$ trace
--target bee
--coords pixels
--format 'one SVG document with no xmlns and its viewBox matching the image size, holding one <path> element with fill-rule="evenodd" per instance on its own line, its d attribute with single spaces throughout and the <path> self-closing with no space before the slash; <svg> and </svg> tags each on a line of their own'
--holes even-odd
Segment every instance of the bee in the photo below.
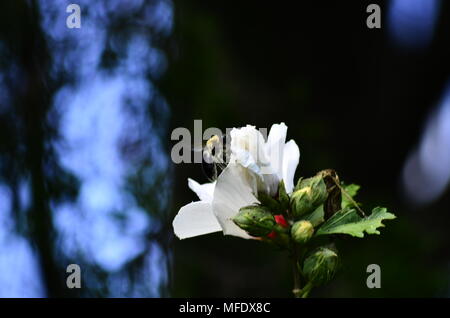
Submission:
<svg viewBox="0 0 450 318">
<path fill-rule="evenodd" d="M 207 178 L 212 182 L 216 180 L 227 164 L 228 157 L 228 149 L 227 140 L 229 140 L 226 135 L 221 136 L 215 135 L 208 140 L 203 148 L 202 153 L 202 169 Z"/>
</svg>

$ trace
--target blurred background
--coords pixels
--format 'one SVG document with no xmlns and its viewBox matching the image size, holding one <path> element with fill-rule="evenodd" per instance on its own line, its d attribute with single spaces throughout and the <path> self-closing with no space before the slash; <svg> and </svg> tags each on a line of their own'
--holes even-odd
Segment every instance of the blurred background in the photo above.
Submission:
<svg viewBox="0 0 450 318">
<path fill-rule="evenodd" d="M 377 205 L 386 206 L 399 217 L 382 230 L 382 235 L 359 239 L 342 238 L 336 243 L 344 263 L 334 282 L 311 293 L 315 297 L 450 297 L 450 44 L 450 3 L 437 0 L 407 0 L 313 3 L 242 2 L 197 0 L 187 1 L 152 0 L 76 1 L 81 9 L 81 28 L 69 29 L 66 25 L 68 1 L 2 1 L 0 11 L 0 297 L 170 297 L 237 296 L 291 297 L 292 277 L 287 256 L 262 244 L 216 234 L 180 241 L 174 237 L 171 222 L 180 207 L 198 198 L 187 187 L 188 176 L 202 183 L 207 181 L 199 164 L 173 164 L 170 157 L 172 129 L 186 126 L 193 134 L 194 119 L 201 119 L 204 127 L 230 128 L 250 124 L 269 129 L 273 123 L 286 122 L 289 140 L 294 138 L 302 151 L 297 176 L 310 176 L 325 168 L 334 168 L 345 182 L 363 185 L 357 199 L 369 210 Z M 66 288 L 66 267 L 73 263 L 80 264 L 82 289 Z M 381 7 L 381 29 L 368 29 L 366 7 L 373 2 Z M 381 289 L 366 288 L 367 265 L 381 265 Z"/>
</svg>

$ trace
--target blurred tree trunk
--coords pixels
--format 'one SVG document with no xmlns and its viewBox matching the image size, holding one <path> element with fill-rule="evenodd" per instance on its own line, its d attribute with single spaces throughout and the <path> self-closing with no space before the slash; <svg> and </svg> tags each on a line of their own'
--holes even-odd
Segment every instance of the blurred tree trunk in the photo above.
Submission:
<svg viewBox="0 0 450 318">
<path fill-rule="evenodd" d="M 44 286 L 48 297 L 66 296 L 70 290 L 65 285 L 65 276 L 55 260 L 55 238 L 46 180 L 46 165 L 50 150 L 48 148 L 50 137 L 50 131 L 46 122 L 47 113 L 50 107 L 52 93 L 48 78 L 48 72 L 50 64 L 50 59 L 45 40 L 40 25 L 40 20 L 38 8 L 35 2 L 21 1 L 13 5 L 7 5 L 7 11 L 2 10 L 3 14 L 12 15 L 16 21 L 15 39 L 9 39 L 9 48 L 16 59 L 20 72 L 21 87 L 17 87 L 17 97 L 15 101 L 19 122 L 15 125 L 24 131 L 19 132 L 23 136 L 25 156 L 23 159 L 25 176 L 27 173 L 30 180 L 30 209 L 27 214 L 27 219 L 31 244 L 36 252 Z"/>
</svg>

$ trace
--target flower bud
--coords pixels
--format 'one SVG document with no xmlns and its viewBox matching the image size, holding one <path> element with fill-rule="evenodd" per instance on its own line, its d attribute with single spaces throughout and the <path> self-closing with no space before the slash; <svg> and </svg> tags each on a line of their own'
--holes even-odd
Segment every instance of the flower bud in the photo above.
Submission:
<svg viewBox="0 0 450 318">
<path fill-rule="evenodd" d="M 310 256 L 308 256 L 304 262 L 303 269 L 303 273 L 310 282 L 316 286 L 325 284 L 332 279 L 336 271 L 338 262 L 338 257 L 335 251 L 328 248 L 321 247 L 314 251 Z"/>
<path fill-rule="evenodd" d="M 233 218 L 233 222 L 242 229 L 249 233 L 250 235 L 258 237 L 265 236 L 271 233 L 276 223 L 274 217 L 267 208 L 259 205 L 250 205 L 252 206 L 247 206 L 240 209 L 237 215 Z"/>
<path fill-rule="evenodd" d="M 310 221 L 302 220 L 294 223 L 291 229 L 291 235 L 294 240 L 298 243 L 303 244 L 307 242 L 312 236 L 314 232 L 314 228 Z"/>
<path fill-rule="evenodd" d="M 275 222 L 282 227 L 285 228 L 289 227 L 289 225 L 286 220 L 282 214 L 278 214 L 280 215 L 274 215 Z"/>
<path fill-rule="evenodd" d="M 327 198 L 327 192 L 326 185 L 321 175 L 310 178 L 300 180 L 296 187 L 296 191 L 292 194 L 291 199 L 291 203 L 292 211 L 294 218 L 298 218 L 303 215 L 307 213 L 313 212 L 317 207 L 324 203 Z"/>
</svg>

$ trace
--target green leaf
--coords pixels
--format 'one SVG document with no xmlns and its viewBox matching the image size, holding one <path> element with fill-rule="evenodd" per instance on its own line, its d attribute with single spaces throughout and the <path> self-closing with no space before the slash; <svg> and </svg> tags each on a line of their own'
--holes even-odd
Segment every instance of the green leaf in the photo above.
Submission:
<svg viewBox="0 0 450 318">
<path fill-rule="evenodd" d="M 321 205 L 311 213 L 303 217 L 302 219 L 311 222 L 311 224 L 315 227 L 319 225 L 324 222 L 324 210 L 323 205 Z"/>
<path fill-rule="evenodd" d="M 343 191 L 345 191 L 353 200 L 360 188 L 360 186 L 356 184 L 351 184 L 349 185 L 342 185 Z M 342 209 L 353 206 L 353 204 L 350 200 L 346 195 L 342 193 L 342 200 L 341 207 Z"/>
<path fill-rule="evenodd" d="M 258 199 L 261 203 L 261 205 L 267 208 L 274 214 L 281 214 L 283 210 L 279 202 L 266 193 L 264 192 L 259 192 L 258 195 Z"/>
<path fill-rule="evenodd" d="M 351 208 L 346 208 L 339 211 L 335 214 L 322 225 L 316 233 L 317 236 L 321 235 L 340 234 L 347 234 L 352 236 L 361 238 L 364 237 L 364 231 L 368 234 L 380 234 L 377 228 L 385 226 L 382 223 L 383 220 L 395 219 L 397 217 L 393 214 L 388 212 L 386 208 L 377 207 L 372 210 L 371 215 L 364 218 L 360 217 L 355 209 Z"/>
<path fill-rule="evenodd" d="M 285 188 L 285 185 L 283 180 L 281 180 L 278 187 L 278 200 L 283 211 L 283 213 L 287 211 L 289 208 L 289 202 L 290 200 Z"/>
</svg>

